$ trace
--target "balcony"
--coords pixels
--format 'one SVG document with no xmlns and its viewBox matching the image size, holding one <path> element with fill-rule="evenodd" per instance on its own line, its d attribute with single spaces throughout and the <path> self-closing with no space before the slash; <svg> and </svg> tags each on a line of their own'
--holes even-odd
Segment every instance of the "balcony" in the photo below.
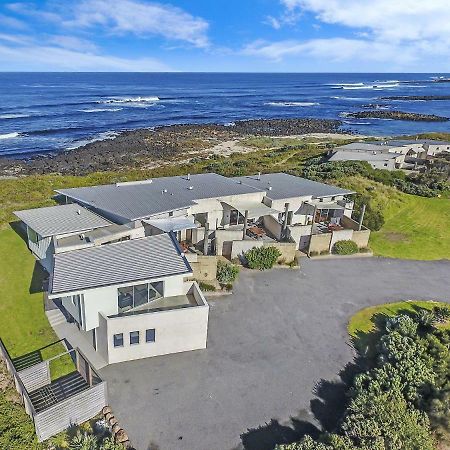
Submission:
<svg viewBox="0 0 450 450">
<path fill-rule="evenodd" d="M 118 314 L 108 316 L 108 319 L 133 316 L 134 315 L 139 315 L 164 311 L 175 310 L 208 305 L 197 283 L 192 281 L 184 283 L 183 289 L 185 293 L 181 295 L 165 297 L 161 297 L 143 305 Z"/>
</svg>

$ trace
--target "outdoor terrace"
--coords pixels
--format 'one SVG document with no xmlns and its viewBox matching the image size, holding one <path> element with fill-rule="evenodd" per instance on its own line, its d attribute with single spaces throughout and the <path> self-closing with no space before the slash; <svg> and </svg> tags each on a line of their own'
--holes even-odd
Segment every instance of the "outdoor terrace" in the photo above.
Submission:
<svg viewBox="0 0 450 450">
<path fill-rule="evenodd" d="M 71 349 L 47 360 L 42 358 L 43 353 L 49 346 L 19 357 L 12 359 L 0 338 L 0 354 L 14 380 L 16 388 L 21 396 L 26 412 L 32 417 L 38 439 L 41 442 L 75 424 L 79 424 L 96 416 L 106 404 L 106 384 L 99 376 L 86 357 L 78 349 Z M 61 340 L 50 345 L 60 344 Z"/>
</svg>

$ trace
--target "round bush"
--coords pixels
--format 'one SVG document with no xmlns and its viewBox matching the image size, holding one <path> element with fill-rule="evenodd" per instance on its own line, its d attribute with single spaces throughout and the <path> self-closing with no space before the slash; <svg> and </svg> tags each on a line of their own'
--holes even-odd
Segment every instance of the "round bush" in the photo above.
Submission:
<svg viewBox="0 0 450 450">
<path fill-rule="evenodd" d="M 336 242 L 333 247 L 333 253 L 340 255 L 347 255 L 354 254 L 358 252 L 358 247 L 356 243 L 354 241 L 350 240 L 342 240 Z"/>
<path fill-rule="evenodd" d="M 268 247 L 255 247 L 245 253 L 244 256 L 247 262 L 248 267 L 252 269 L 257 269 L 262 270 L 269 269 L 273 267 L 277 260 L 281 255 L 281 253 L 276 247 L 270 246 Z"/>
<path fill-rule="evenodd" d="M 239 273 L 239 267 L 233 264 L 226 263 L 222 261 L 218 261 L 217 266 L 217 273 L 216 277 L 218 282 L 223 285 L 232 284 L 236 279 Z"/>
</svg>

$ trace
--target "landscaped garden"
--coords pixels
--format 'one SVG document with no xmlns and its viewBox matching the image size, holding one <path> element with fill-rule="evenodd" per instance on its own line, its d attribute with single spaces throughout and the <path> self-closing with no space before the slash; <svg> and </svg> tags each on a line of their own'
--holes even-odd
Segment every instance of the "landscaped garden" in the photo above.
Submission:
<svg viewBox="0 0 450 450">
<path fill-rule="evenodd" d="M 278 446 L 277 450 L 369 450 L 378 449 L 401 450 L 431 450 L 448 448 L 450 431 L 450 305 L 446 303 L 415 301 L 379 305 L 364 309 L 353 316 L 349 323 L 349 333 L 359 354 L 352 369 L 353 374 L 346 383 L 344 411 L 335 419 L 335 425 L 327 432 L 321 433 L 316 440 L 307 435 L 300 442 Z"/>
</svg>

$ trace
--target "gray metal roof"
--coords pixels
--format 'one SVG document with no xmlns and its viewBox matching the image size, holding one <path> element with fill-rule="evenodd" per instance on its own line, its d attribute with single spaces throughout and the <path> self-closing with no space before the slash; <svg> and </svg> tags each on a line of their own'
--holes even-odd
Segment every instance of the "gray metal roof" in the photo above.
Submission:
<svg viewBox="0 0 450 450">
<path fill-rule="evenodd" d="M 247 185 L 252 186 L 258 189 L 266 191 L 266 196 L 271 199 L 275 200 L 306 196 L 311 196 L 314 198 L 351 194 L 355 192 L 330 185 L 283 173 L 274 173 L 272 174 L 263 174 L 259 176 L 250 176 L 236 177 L 235 180 Z"/>
<path fill-rule="evenodd" d="M 255 192 L 254 188 L 240 184 L 233 180 L 213 173 L 186 176 L 166 177 L 143 181 L 77 188 L 55 190 L 61 194 L 66 195 L 74 200 L 103 211 L 108 212 L 129 220 L 134 220 L 148 217 L 160 213 L 187 208 L 195 204 L 196 200 L 221 197 Z"/>
<path fill-rule="evenodd" d="M 398 145 L 392 145 L 386 141 L 375 141 L 371 142 L 355 142 L 340 146 L 334 148 L 334 150 L 339 151 L 341 150 L 346 151 L 364 151 L 368 152 L 375 151 L 379 151 L 377 152 L 383 151 L 388 152 L 390 148 L 398 147 Z"/>
<path fill-rule="evenodd" d="M 355 151 L 339 151 L 334 152 L 328 161 L 383 161 L 387 161 L 404 155 L 401 154 L 389 152 L 384 153 L 380 152 L 372 153 L 373 152 Z"/>
<path fill-rule="evenodd" d="M 170 233 L 153 236 L 67 252 L 65 253 L 55 254 L 53 272 L 51 278 L 50 294 L 60 294 L 105 286 L 129 283 L 148 279 L 157 278 L 173 275 L 191 273 L 191 269 L 184 256 L 182 256 Z"/>
<path fill-rule="evenodd" d="M 415 144 L 428 145 L 435 145 L 450 146 L 450 142 L 446 141 L 433 140 L 429 139 L 419 139 L 415 140 L 392 140 L 388 141 L 389 145 L 396 146 L 406 146 Z"/>
<path fill-rule="evenodd" d="M 45 237 L 79 232 L 107 226 L 112 224 L 108 220 L 76 204 L 69 204 L 18 211 L 14 212 L 15 215 L 41 236 Z"/>
</svg>

